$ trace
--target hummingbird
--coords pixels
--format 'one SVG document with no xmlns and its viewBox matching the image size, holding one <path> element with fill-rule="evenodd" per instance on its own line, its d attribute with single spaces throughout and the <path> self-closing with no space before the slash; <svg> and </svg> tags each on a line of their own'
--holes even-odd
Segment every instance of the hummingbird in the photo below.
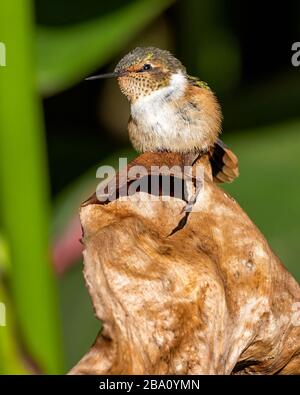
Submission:
<svg viewBox="0 0 300 395">
<path fill-rule="evenodd" d="M 214 93 L 210 88 L 207 83 L 196 77 L 190 76 L 182 63 L 168 51 L 153 47 L 137 47 L 122 58 L 115 68 L 114 72 L 88 77 L 88 80 L 107 78 L 117 78 L 121 92 L 126 96 L 130 103 L 131 113 L 128 124 L 129 138 L 134 148 L 139 152 L 171 152 L 183 154 L 209 154 L 213 177 L 216 182 L 230 182 L 238 176 L 238 161 L 236 156 L 218 137 L 221 131 L 222 117 L 221 107 Z"/>
</svg>

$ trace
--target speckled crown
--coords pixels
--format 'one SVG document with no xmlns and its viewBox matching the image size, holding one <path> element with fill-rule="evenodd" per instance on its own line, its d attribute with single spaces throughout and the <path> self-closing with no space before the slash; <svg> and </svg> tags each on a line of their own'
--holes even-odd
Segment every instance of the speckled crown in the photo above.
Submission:
<svg viewBox="0 0 300 395">
<path fill-rule="evenodd" d="M 119 72 L 128 68 L 140 62 L 150 60 L 148 61 L 158 62 L 166 66 L 170 72 L 175 72 L 179 70 L 184 73 L 186 73 L 186 69 L 180 61 L 176 58 L 168 51 L 153 47 L 137 47 L 122 58 L 115 68 L 115 72 Z"/>
</svg>

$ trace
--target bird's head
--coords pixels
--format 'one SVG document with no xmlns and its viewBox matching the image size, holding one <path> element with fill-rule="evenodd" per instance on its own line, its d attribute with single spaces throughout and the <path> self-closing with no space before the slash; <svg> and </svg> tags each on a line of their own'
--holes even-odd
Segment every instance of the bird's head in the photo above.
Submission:
<svg viewBox="0 0 300 395">
<path fill-rule="evenodd" d="M 88 78 L 91 79 L 106 78 L 117 77 L 121 91 L 125 94 L 129 101 L 133 102 L 142 97 L 144 97 L 160 89 L 170 85 L 173 77 L 180 74 L 184 79 L 186 76 L 186 70 L 182 63 L 177 59 L 168 51 L 152 47 L 145 48 L 137 47 L 121 59 L 117 65 L 113 73 L 105 74 Z"/>
</svg>

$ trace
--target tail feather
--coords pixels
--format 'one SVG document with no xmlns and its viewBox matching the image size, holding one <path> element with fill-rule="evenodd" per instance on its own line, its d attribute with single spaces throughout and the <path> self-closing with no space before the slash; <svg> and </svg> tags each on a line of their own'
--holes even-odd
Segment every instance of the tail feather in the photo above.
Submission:
<svg viewBox="0 0 300 395">
<path fill-rule="evenodd" d="M 219 139 L 212 148 L 210 152 L 210 160 L 212 167 L 212 173 L 214 181 L 220 183 L 226 182 L 229 183 L 239 176 L 238 159 L 236 155 Z"/>
</svg>

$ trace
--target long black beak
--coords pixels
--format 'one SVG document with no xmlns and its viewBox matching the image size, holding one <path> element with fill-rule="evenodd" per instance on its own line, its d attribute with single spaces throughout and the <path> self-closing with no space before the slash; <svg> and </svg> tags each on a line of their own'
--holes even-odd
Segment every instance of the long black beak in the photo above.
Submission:
<svg viewBox="0 0 300 395">
<path fill-rule="evenodd" d="M 85 80 L 94 80 L 99 79 L 114 78 L 118 77 L 124 74 L 122 73 L 113 72 L 111 73 L 107 73 L 93 76 L 85 78 Z"/>
</svg>

